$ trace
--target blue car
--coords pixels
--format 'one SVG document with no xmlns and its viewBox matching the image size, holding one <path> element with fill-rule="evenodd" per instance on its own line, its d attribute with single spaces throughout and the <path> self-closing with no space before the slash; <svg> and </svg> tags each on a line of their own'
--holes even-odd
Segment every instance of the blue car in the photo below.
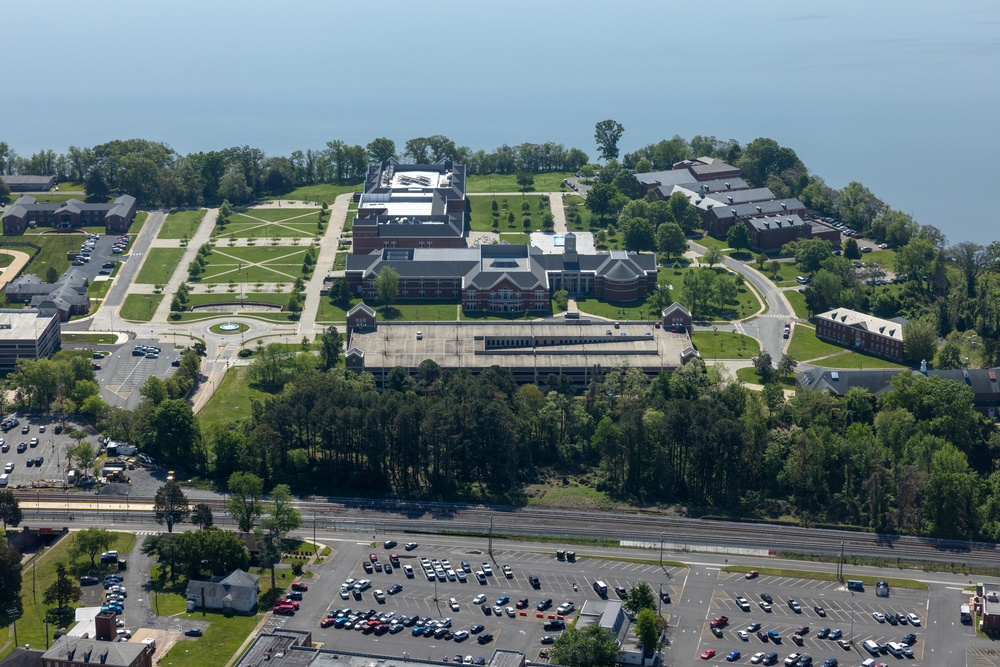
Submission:
<svg viewBox="0 0 1000 667">
<path fill-rule="evenodd" d="M 344 627 L 349 621 L 348 617 L 343 616 L 336 619 L 334 623 L 334 627 L 339 629 Z"/>
<path fill-rule="evenodd" d="M 497 606 L 501 606 L 506 604 L 508 603 L 510 599 L 508 595 L 504 595 L 497 599 L 496 604 Z"/>
<path fill-rule="evenodd" d="M 416 637 L 422 635 L 424 631 L 424 628 L 418 625 L 413 628 L 411 632 L 412 636 Z"/>
<path fill-rule="evenodd" d="M 741 657 L 741 652 L 737 650 L 732 650 L 726 657 L 726 661 L 733 662 L 737 660 Z"/>
<path fill-rule="evenodd" d="M 775 642 L 780 642 L 781 640 L 780 633 L 776 630 L 772 629 L 767 633 L 770 639 Z"/>
</svg>

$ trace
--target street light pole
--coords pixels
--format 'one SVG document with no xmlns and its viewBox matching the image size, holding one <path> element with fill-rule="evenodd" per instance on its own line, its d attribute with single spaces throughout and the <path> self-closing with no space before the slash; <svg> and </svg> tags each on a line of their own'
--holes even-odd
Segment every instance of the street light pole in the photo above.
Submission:
<svg viewBox="0 0 1000 667">
<path fill-rule="evenodd" d="M 493 528 L 494 518 L 492 514 L 490 517 L 489 541 L 489 545 L 488 552 L 492 558 L 493 552 L 492 548 L 493 546 Z"/>
<path fill-rule="evenodd" d="M 659 564 L 662 569 L 663 565 L 663 555 L 664 541 L 665 531 L 661 532 L 660 541 L 660 549 Z"/>
</svg>

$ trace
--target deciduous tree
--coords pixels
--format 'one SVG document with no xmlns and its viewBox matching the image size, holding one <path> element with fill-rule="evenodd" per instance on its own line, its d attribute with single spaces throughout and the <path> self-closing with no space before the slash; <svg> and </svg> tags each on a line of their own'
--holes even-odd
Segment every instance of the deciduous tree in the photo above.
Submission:
<svg viewBox="0 0 1000 667">
<path fill-rule="evenodd" d="M 387 307 L 391 306 L 396 300 L 399 294 L 399 273 L 390 267 L 383 267 L 375 279 L 375 286 L 377 297 L 382 306 Z"/>
<path fill-rule="evenodd" d="M 154 498 L 154 517 L 157 523 L 161 524 L 165 523 L 171 533 L 174 523 L 183 521 L 190 512 L 188 500 L 179 484 L 175 481 L 168 481 L 156 491 Z"/>
<path fill-rule="evenodd" d="M 586 626 L 582 629 L 570 626 L 556 639 L 551 652 L 551 661 L 555 664 L 562 665 L 566 667 L 610 667 L 616 663 L 618 654 L 618 647 L 615 635 L 604 628 L 599 624 L 595 623 Z"/>
<path fill-rule="evenodd" d="M 616 121 L 611 119 L 607 119 L 597 123 L 595 127 L 595 138 L 601 158 L 605 160 L 614 159 L 618 158 L 619 152 L 618 143 L 624 131 L 624 127 Z"/>
<path fill-rule="evenodd" d="M 16 497 L 11 489 L 0 490 L 0 519 L 2 519 L 5 530 L 9 526 L 17 527 L 21 522 L 23 515 Z"/>
<path fill-rule="evenodd" d="M 252 531 L 257 520 L 262 515 L 261 499 L 263 495 L 263 482 L 261 478 L 249 472 L 235 472 L 229 477 L 228 484 L 229 496 L 227 500 L 227 508 L 230 514 L 236 519 L 239 530 L 246 533 Z"/>
<path fill-rule="evenodd" d="M 82 596 L 82 591 L 79 584 L 70 576 L 64 563 L 60 562 L 56 566 L 56 580 L 44 593 L 43 600 L 45 604 L 52 605 L 54 604 L 57 609 L 64 609 L 68 607 L 69 603 L 78 601 Z"/>
</svg>

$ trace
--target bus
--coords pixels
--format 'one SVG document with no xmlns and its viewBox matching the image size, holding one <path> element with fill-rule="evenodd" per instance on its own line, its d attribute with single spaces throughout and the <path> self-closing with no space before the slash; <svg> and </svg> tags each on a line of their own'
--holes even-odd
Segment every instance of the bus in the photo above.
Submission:
<svg viewBox="0 0 1000 667">
<path fill-rule="evenodd" d="M 859 580 L 847 580 L 847 586 L 848 590 L 855 591 L 864 591 L 864 586 L 863 581 Z"/>
</svg>

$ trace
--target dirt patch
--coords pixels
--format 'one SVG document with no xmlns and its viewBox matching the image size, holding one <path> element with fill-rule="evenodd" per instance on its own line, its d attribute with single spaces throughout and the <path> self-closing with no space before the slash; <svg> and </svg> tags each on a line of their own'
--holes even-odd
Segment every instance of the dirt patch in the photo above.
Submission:
<svg viewBox="0 0 1000 667">
<path fill-rule="evenodd" d="M 153 656 L 153 662 L 158 663 L 161 657 L 165 655 L 174 645 L 183 634 L 178 631 L 174 631 L 143 628 L 139 628 L 134 633 L 129 643 L 142 643 L 144 639 L 152 637 L 156 640 L 156 646 Z"/>
</svg>

